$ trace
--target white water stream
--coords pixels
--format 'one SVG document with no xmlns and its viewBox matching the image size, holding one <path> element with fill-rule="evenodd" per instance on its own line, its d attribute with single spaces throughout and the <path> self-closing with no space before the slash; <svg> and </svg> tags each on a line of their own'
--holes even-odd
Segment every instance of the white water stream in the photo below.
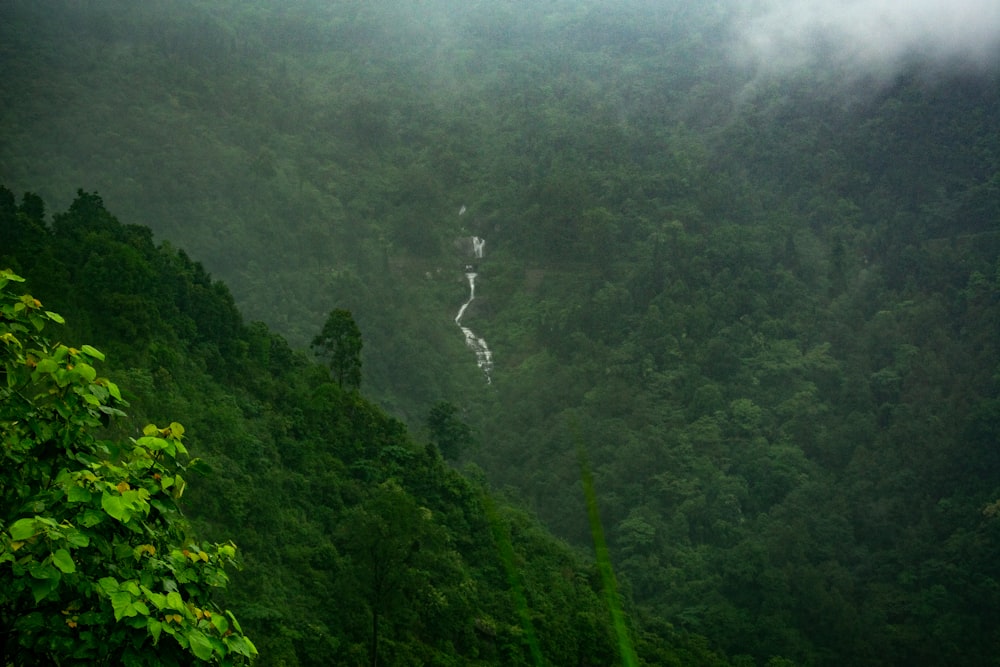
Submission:
<svg viewBox="0 0 1000 667">
<path fill-rule="evenodd" d="M 478 337 L 471 329 L 462 325 L 462 318 L 466 310 L 475 298 L 475 281 L 478 274 L 473 270 L 469 270 L 465 274 L 469 284 L 470 292 L 469 298 L 460 308 L 455 318 L 455 322 L 459 327 L 465 337 L 466 344 L 476 355 L 477 364 L 485 375 L 487 383 L 491 385 L 491 374 L 493 366 L 492 354 L 483 338 Z M 485 240 L 478 237 L 472 237 L 473 254 L 477 258 L 482 258 L 485 244 Z"/>
</svg>

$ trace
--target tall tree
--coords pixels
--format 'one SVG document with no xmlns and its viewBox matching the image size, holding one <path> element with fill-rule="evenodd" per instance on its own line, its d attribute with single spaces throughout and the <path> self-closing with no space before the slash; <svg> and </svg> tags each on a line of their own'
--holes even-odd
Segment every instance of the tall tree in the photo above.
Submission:
<svg viewBox="0 0 1000 667">
<path fill-rule="evenodd" d="M 341 546 L 348 558 L 347 567 L 351 575 L 349 580 L 371 615 L 369 665 L 376 667 L 381 654 L 380 641 L 385 631 L 382 625 L 406 627 L 408 623 L 402 618 L 407 610 L 420 609 L 426 601 L 418 599 L 430 589 L 431 564 L 443 557 L 440 551 L 444 538 L 443 530 L 433 522 L 431 511 L 418 505 L 395 480 L 389 480 L 372 490 L 370 497 L 347 513 L 341 526 Z"/>
<path fill-rule="evenodd" d="M 361 334 L 350 312 L 344 309 L 334 309 L 329 315 L 320 334 L 313 338 L 312 347 L 320 357 L 326 360 L 335 379 L 342 388 L 356 389 L 360 387 L 361 379 L 361 359 L 362 339 Z"/>
<path fill-rule="evenodd" d="M 474 442 L 471 428 L 458 417 L 458 409 L 454 404 L 443 400 L 437 402 L 431 409 L 425 422 L 430 431 L 431 439 L 441 452 L 444 457 L 451 460 L 457 459 L 466 448 Z"/>
</svg>

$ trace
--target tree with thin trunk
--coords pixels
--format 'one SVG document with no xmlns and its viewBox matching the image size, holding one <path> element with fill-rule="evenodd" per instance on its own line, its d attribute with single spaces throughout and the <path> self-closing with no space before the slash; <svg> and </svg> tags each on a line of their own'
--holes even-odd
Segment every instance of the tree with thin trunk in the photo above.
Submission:
<svg viewBox="0 0 1000 667">
<path fill-rule="evenodd" d="M 361 381 L 361 361 L 362 337 L 350 311 L 343 309 L 334 309 L 329 315 L 320 334 L 314 338 L 311 345 L 319 357 L 325 359 L 338 385 L 343 388 L 359 389 Z"/>
</svg>

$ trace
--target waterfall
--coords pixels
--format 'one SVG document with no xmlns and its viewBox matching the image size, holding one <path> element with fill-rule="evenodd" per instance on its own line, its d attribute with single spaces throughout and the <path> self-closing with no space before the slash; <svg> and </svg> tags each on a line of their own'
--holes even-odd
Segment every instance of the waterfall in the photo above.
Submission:
<svg viewBox="0 0 1000 667">
<path fill-rule="evenodd" d="M 475 353 L 478 367 L 483 371 L 488 385 L 492 383 L 491 374 L 493 366 L 492 354 L 483 338 L 477 337 L 471 329 L 462 325 L 462 319 L 468 307 L 475 298 L 475 282 L 478 275 L 470 265 L 466 271 L 465 275 L 468 281 L 470 291 L 468 300 L 461 306 L 454 320 L 461 330 L 465 338 L 466 345 Z M 476 258 L 482 258 L 485 240 L 476 237 L 472 237 L 473 251 Z"/>
</svg>

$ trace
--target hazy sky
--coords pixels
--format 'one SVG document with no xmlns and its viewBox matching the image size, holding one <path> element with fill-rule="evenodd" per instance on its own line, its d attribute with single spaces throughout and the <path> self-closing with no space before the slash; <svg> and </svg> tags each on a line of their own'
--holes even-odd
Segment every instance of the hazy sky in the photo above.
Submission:
<svg viewBox="0 0 1000 667">
<path fill-rule="evenodd" d="M 859 70 L 866 74 L 890 73 L 906 61 L 916 58 L 944 65 L 971 65 L 992 69 L 1000 68 L 1000 0 L 762 0 L 750 4 L 740 24 L 739 54 L 752 60 L 764 70 L 783 71 L 824 61 Z"/>
</svg>

